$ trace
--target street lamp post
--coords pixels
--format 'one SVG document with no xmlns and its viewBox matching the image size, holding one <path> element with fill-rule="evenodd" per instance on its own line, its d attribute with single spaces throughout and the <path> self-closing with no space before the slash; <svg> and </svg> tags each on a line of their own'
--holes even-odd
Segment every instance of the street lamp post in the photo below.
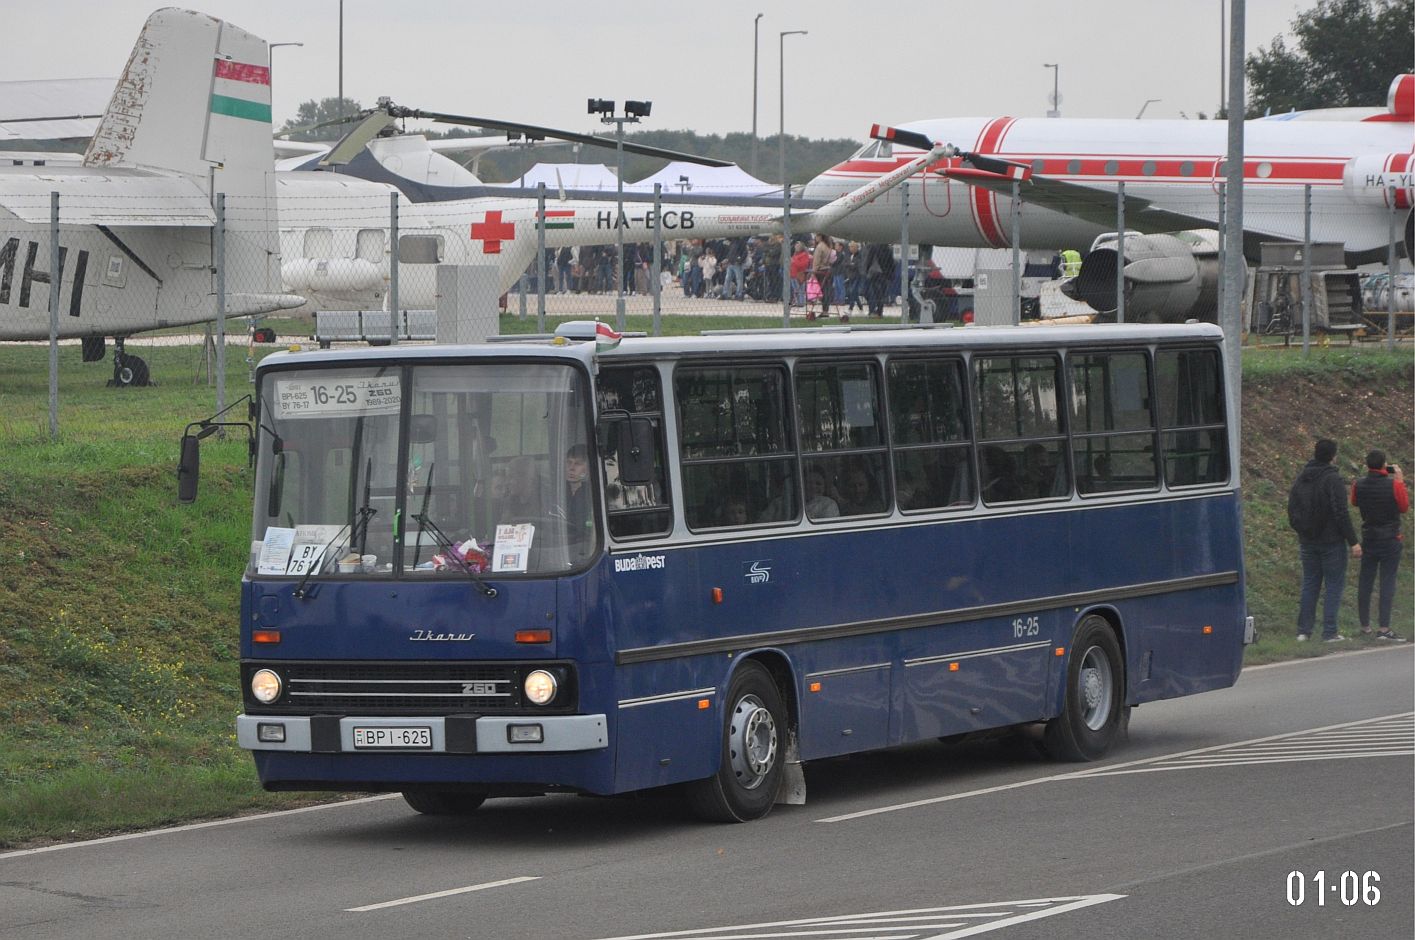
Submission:
<svg viewBox="0 0 1415 940">
<path fill-rule="evenodd" d="M 785 158 L 784 103 L 784 40 L 786 36 L 799 34 L 804 36 L 808 31 L 803 29 L 783 31 L 779 33 L 780 94 L 779 107 L 780 126 L 779 143 L 779 174 L 784 191 L 786 187 Z"/>
<path fill-rule="evenodd" d="M 623 149 L 624 123 L 639 123 L 640 118 L 650 116 L 652 101 L 625 100 L 623 116 L 615 116 L 615 101 L 603 99 L 588 99 L 588 114 L 599 114 L 602 124 L 615 124 L 617 195 L 615 228 L 616 232 L 617 260 L 615 276 L 616 280 L 616 329 L 622 332 L 626 327 L 626 315 L 623 289 L 624 275 L 624 248 Z"/>
<path fill-rule="evenodd" d="M 1145 112 L 1145 111 L 1150 103 L 1158 103 L 1162 102 L 1162 99 L 1147 99 L 1142 106 L 1138 113 L 1137 112 L 1136 120 L 1140 120 Z"/>
<path fill-rule="evenodd" d="M 1060 113 L 1059 108 L 1061 101 L 1059 94 L 1059 63 L 1044 63 L 1043 67 L 1052 69 L 1054 73 L 1054 86 L 1053 93 L 1051 97 L 1051 108 L 1047 113 L 1047 118 L 1060 118 Z"/>
<path fill-rule="evenodd" d="M 754 176 L 758 176 L 758 158 L 757 154 L 758 142 L 758 69 L 759 47 L 759 22 L 764 14 L 758 12 L 754 19 L 753 97 L 752 120 L 751 171 Z"/>
<path fill-rule="evenodd" d="M 303 47 L 303 42 L 277 42 L 268 44 L 268 70 L 273 68 L 273 50 L 279 47 Z"/>
</svg>

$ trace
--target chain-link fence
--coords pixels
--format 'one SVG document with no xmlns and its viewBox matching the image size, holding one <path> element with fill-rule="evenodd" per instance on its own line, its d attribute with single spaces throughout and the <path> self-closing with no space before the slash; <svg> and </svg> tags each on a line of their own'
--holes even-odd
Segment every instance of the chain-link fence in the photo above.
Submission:
<svg viewBox="0 0 1415 940">
<path fill-rule="evenodd" d="M 932 175 L 874 199 L 822 231 L 812 230 L 813 215 L 861 181 L 827 187 L 819 180 L 781 202 L 756 192 L 625 191 L 561 193 L 557 187 L 491 189 L 456 200 L 413 202 L 388 186 L 331 174 L 313 184 L 277 178 L 275 196 L 207 199 L 193 182 L 185 195 L 172 180 L 153 181 L 150 195 L 97 178 L 50 193 L 37 175 L 20 191 L 9 185 L 0 219 L 0 339 L 54 344 L 93 364 L 92 380 L 138 386 L 154 380 L 216 383 L 231 367 L 228 345 L 242 365 L 255 360 L 257 339 L 296 333 L 326 342 L 434 341 L 449 324 L 471 317 L 476 339 L 498 331 L 499 316 L 534 321 L 541 330 L 560 317 L 597 318 L 623 326 L 628 317 L 645 317 L 654 332 L 665 315 L 704 318 L 757 317 L 763 326 L 830 319 L 1002 323 L 1073 316 L 1145 321 L 1217 318 L 1222 237 L 1206 220 L 1223 221 L 1219 167 L 1213 182 L 1158 209 L 1142 183 L 1059 198 L 1018 181 L 995 191 Z M 1394 333 L 1411 326 L 1399 290 L 1366 289 L 1395 268 L 1397 289 L 1412 228 L 1407 192 L 1342 184 L 1263 187 L 1265 162 L 1255 161 L 1244 198 L 1245 246 L 1251 267 L 1242 325 L 1252 334 L 1297 338 L 1319 333 Z M 449 298 L 439 269 L 476 268 L 490 279 L 480 293 Z M 1146 164 L 1131 174 L 1141 180 L 1186 170 Z M 1126 233 L 1118 261 L 1116 231 Z"/>
</svg>

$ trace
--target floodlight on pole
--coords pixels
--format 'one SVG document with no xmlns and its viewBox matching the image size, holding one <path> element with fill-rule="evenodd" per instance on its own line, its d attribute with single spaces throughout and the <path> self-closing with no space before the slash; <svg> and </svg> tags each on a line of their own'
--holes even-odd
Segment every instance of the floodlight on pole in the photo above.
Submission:
<svg viewBox="0 0 1415 940">
<path fill-rule="evenodd" d="M 651 114 L 652 102 L 644 100 L 625 100 L 623 116 L 615 115 L 615 101 L 589 98 L 587 102 L 588 114 L 599 114 L 602 124 L 615 124 L 616 160 L 617 215 L 615 220 L 617 260 L 615 275 L 616 283 L 616 328 L 622 332 L 626 327 L 626 315 L 623 289 L 624 279 L 624 240 L 623 151 L 624 123 L 636 123 Z"/>
<path fill-rule="evenodd" d="M 1051 108 L 1047 113 L 1047 118 L 1060 118 L 1060 108 L 1061 99 L 1059 93 L 1059 63 L 1044 63 L 1043 67 L 1052 69 L 1054 73 L 1054 83 L 1053 92 L 1050 100 Z"/>
<path fill-rule="evenodd" d="M 1138 113 L 1137 112 L 1136 121 L 1142 118 L 1145 111 L 1150 103 L 1160 103 L 1163 99 L 1147 99 L 1142 106 Z"/>
</svg>

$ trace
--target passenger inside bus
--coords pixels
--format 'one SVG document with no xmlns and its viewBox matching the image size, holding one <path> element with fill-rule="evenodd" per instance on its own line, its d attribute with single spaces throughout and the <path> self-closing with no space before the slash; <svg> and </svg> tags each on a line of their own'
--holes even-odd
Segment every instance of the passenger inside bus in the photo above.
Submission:
<svg viewBox="0 0 1415 940">
<path fill-rule="evenodd" d="M 543 508 L 539 470 L 534 457 L 527 455 L 521 455 L 512 459 L 507 466 L 506 481 L 506 496 L 499 508 L 498 518 L 502 524 L 519 521 L 531 521 L 543 515 Z"/>
</svg>

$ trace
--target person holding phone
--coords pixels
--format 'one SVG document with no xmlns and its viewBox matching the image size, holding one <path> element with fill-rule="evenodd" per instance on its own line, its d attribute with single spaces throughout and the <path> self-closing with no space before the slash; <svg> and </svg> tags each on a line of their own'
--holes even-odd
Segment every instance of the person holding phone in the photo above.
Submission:
<svg viewBox="0 0 1415 940">
<path fill-rule="evenodd" d="M 1366 456 L 1367 473 L 1352 484 L 1350 500 L 1362 516 L 1361 537 L 1362 554 L 1358 583 L 1358 615 L 1363 636 L 1371 635 L 1371 593 L 1379 579 L 1378 621 L 1379 629 L 1375 638 L 1401 643 L 1405 639 L 1391 630 L 1391 617 L 1399 564 L 1403 551 L 1401 515 L 1409 511 L 1409 497 L 1400 467 L 1387 463 L 1386 453 L 1374 448 Z"/>
</svg>

